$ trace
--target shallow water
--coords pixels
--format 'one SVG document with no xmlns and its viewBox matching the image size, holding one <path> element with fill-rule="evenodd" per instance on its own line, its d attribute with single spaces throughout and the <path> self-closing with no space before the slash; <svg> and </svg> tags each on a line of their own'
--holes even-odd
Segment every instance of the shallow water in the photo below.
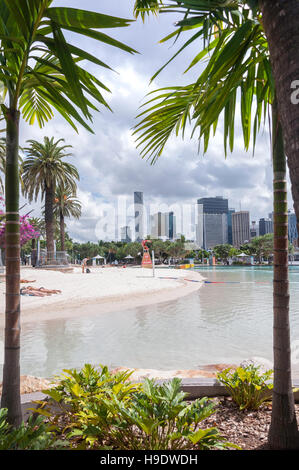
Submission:
<svg viewBox="0 0 299 470">
<path fill-rule="evenodd" d="M 95 364 L 105 364 L 111 367 L 120 365 L 128 367 L 159 369 L 192 369 L 204 364 L 219 363 L 238 363 L 247 358 L 257 356 L 272 360 L 272 269 L 265 267 L 207 267 L 198 269 L 207 282 L 198 291 L 174 301 L 117 312 L 96 314 L 69 319 L 44 321 L 24 324 L 22 330 L 21 374 L 49 377 L 65 368 L 79 367 L 88 362 Z M 295 367 L 299 369 L 299 267 L 290 267 L 291 314 L 291 337 Z M 166 271 L 165 275 L 174 276 L 175 271 Z"/>
</svg>

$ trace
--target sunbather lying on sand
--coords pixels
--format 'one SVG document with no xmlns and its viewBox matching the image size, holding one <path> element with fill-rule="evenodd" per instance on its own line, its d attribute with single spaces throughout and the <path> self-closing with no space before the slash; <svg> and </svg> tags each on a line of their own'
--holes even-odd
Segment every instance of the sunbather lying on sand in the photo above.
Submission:
<svg viewBox="0 0 299 470">
<path fill-rule="evenodd" d="M 27 283 L 36 282 L 36 280 L 25 280 L 21 279 L 20 282 L 21 283 Z"/>
<path fill-rule="evenodd" d="M 52 294 L 57 294 L 62 292 L 59 290 L 51 290 L 43 288 L 44 287 L 39 288 L 35 288 L 31 286 L 26 286 L 28 287 L 21 288 L 20 293 L 22 295 L 26 295 L 37 296 L 41 297 L 48 296 Z"/>
</svg>

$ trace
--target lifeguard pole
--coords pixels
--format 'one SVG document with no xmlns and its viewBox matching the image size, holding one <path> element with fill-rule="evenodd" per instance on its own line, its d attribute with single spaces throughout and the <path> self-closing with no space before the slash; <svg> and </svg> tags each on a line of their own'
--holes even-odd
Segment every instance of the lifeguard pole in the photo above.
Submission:
<svg viewBox="0 0 299 470">
<path fill-rule="evenodd" d="M 149 251 L 149 247 L 147 245 L 148 241 L 150 243 L 152 242 L 149 240 L 144 240 L 142 241 L 143 251 L 143 256 L 141 266 L 144 268 L 153 268 L 152 261 Z"/>
</svg>

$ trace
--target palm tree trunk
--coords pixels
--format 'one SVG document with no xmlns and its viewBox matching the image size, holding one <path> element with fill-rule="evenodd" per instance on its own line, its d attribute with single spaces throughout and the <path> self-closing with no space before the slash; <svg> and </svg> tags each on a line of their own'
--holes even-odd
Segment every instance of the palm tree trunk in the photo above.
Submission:
<svg viewBox="0 0 299 470">
<path fill-rule="evenodd" d="M 8 408 L 8 421 L 14 426 L 18 426 L 22 420 L 22 414 L 20 396 L 20 233 L 19 210 L 19 165 L 18 161 L 19 139 L 19 112 L 13 109 L 8 109 L 6 113 L 7 134 L 6 151 L 6 164 L 5 187 L 6 211 L 6 245 L 5 249 L 6 257 L 6 299 L 5 322 L 5 349 L 3 373 L 3 382 L 1 402 L 1 408 Z"/>
<path fill-rule="evenodd" d="M 61 247 L 61 251 L 65 251 L 65 230 L 64 217 L 62 211 L 60 211 L 60 233 Z"/>
<path fill-rule="evenodd" d="M 291 183 L 291 188 L 294 204 L 294 209 L 296 214 L 298 234 L 299 234 L 299 121 L 299 62 L 298 58 L 299 42 L 299 31 L 298 27 L 299 19 L 299 2 L 295 0 L 259 0 L 262 13 L 263 26 L 266 34 L 269 46 L 271 63 L 275 82 L 279 114 L 283 131 L 285 150 Z"/>
<path fill-rule="evenodd" d="M 46 232 L 47 254 L 47 264 L 55 264 L 54 255 L 54 212 L 53 208 L 54 194 L 54 189 L 52 184 L 50 187 L 46 186 L 45 197 L 45 224 Z"/>
<path fill-rule="evenodd" d="M 288 268 L 288 223 L 286 169 L 286 162 L 281 125 L 278 118 L 276 101 L 272 107 L 272 119 L 273 123 L 272 136 L 273 140 L 272 144 L 274 181 L 273 180 L 274 196 L 274 255 L 273 268 L 274 272 L 273 283 L 273 301 L 274 317 L 273 340 L 274 366 L 274 381 L 271 422 L 268 439 L 270 447 L 277 450 L 299 448 L 299 434 L 296 419 L 293 394 L 292 390 L 290 336 L 289 315 L 289 291 Z"/>
</svg>

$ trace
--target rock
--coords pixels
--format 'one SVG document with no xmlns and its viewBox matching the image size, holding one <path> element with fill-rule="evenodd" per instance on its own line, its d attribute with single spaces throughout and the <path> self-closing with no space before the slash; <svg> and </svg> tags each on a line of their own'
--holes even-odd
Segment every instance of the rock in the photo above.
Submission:
<svg viewBox="0 0 299 470">
<path fill-rule="evenodd" d="M 53 386 L 53 383 L 49 380 L 42 378 L 31 376 L 21 376 L 21 394 L 31 393 L 44 390 L 49 388 Z M 2 391 L 2 382 L 0 385 L 0 395 Z"/>
<path fill-rule="evenodd" d="M 216 378 L 217 373 L 222 370 L 226 368 L 235 368 L 235 365 L 221 364 L 213 364 L 211 365 L 202 366 L 198 369 L 184 370 L 172 370 L 164 371 L 166 370 L 144 369 L 132 369 L 124 367 L 120 367 L 116 368 L 112 371 L 113 373 L 122 372 L 128 370 L 133 373 L 130 377 L 130 380 L 135 381 L 142 380 L 146 378 L 153 379 L 171 379 L 175 377 L 180 378 Z"/>
</svg>

